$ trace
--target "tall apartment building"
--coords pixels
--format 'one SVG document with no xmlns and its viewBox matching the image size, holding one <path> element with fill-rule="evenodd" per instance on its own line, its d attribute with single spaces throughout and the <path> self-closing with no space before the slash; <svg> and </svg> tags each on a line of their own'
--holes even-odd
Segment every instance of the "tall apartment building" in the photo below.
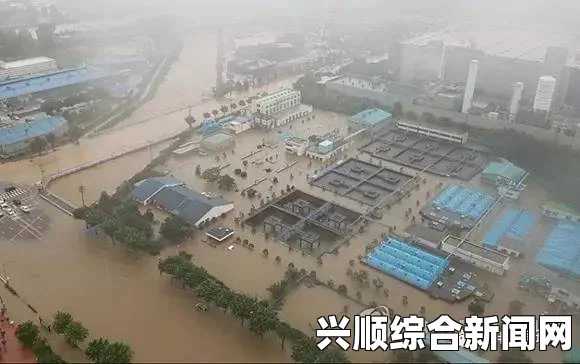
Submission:
<svg viewBox="0 0 580 364">
<path fill-rule="evenodd" d="M 556 79 L 551 76 L 543 76 L 539 78 L 539 79 L 534 100 L 533 107 L 534 111 L 541 111 L 548 112 L 550 111 L 554 95 L 556 88 Z"/>
<path fill-rule="evenodd" d="M 524 88 L 524 84 L 521 82 L 516 82 L 513 86 L 513 91 L 512 96 L 510 101 L 509 114 L 509 120 L 511 121 L 515 121 L 516 116 L 519 110 L 520 103 L 522 98 Z"/>
<path fill-rule="evenodd" d="M 479 64 L 479 60 L 471 60 L 469 67 L 465 88 L 463 103 L 462 108 L 462 113 L 467 114 L 471 108 L 477 79 L 477 77 Z"/>
<path fill-rule="evenodd" d="M 266 115 L 272 115 L 300 105 L 301 101 L 301 95 L 300 91 L 289 89 L 283 89 L 272 94 L 268 95 L 256 100 L 253 105 L 254 112 L 257 112 Z"/>
<path fill-rule="evenodd" d="M 8 79 L 13 79 L 37 74 L 55 71 L 57 70 L 57 65 L 54 59 L 46 57 L 37 57 L 8 62 L 0 61 L 0 81 Z"/>
</svg>

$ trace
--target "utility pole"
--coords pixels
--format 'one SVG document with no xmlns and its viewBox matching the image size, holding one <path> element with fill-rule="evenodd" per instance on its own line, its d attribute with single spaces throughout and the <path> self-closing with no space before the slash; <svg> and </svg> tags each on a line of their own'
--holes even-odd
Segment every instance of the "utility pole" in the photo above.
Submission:
<svg viewBox="0 0 580 364">
<path fill-rule="evenodd" d="M 81 193 L 81 198 L 83 207 L 86 207 L 85 201 L 84 197 L 85 187 L 84 185 L 80 185 L 78 190 L 79 190 L 80 195 Z"/>
</svg>

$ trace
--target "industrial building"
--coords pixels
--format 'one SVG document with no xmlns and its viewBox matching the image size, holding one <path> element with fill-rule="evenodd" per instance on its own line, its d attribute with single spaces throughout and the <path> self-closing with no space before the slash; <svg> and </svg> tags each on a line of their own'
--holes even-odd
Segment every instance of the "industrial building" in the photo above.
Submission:
<svg viewBox="0 0 580 364">
<path fill-rule="evenodd" d="M 363 129 L 367 129 L 367 131 L 372 132 L 376 131 L 389 124 L 393 116 L 390 113 L 378 108 L 373 108 L 364 110 L 349 118 L 348 123 L 349 128 L 351 131 L 355 131 Z"/>
<path fill-rule="evenodd" d="M 554 95 L 556 88 L 556 79 L 552 76 L 543 76 L 539 78 L 535 95 L 533 105 L 533 111 L 540 111 L 548 113 L 551 109 Z"/>
<path fill-rule="evenodd" d="M 509 263 L 510 257 L 495 250 L 489 249 L 472 243 L 466 240 L 450 235 L 448 235 L 441 243 L 441 250 L 442 250 L 470 264 L 498 275 L 503 275 L 509 268 Z"/>
<path fill-rule="evenodd" d="M 542 205 L 542 212 L 543 216 L 560 220 L 578 222 L 580 222 L 580 212 L 570 207 L 564 205 L 549 201 Z"/>
<path fill-rule="evenodd" d="M 130 194 L 131 198 L 145 205 L 152 205 L 160 208 L 173 215 L 181 218 L 192 226 L 197 226 L 214 218 L 220 217 L 221 215 L 233 210 L 234 206 L 233 202 L 226 201 L 222 197 L 204 192 L 200 193 L 190 189 L 182 182 L 173 178 L 167 177 L 154 177 L 137 182 L 134 188 Z"/>
<path fill-rule="evenodd" d="M 501 217 L 495 223 L 486 233 L 482 240 L 482 244 L 487 248 L 497 250 L 510 256 L 519 257 L 527 250 L 528 244 L 528 236 L 535 224 L 536 220 L 535 215 L 527 211 L 516 209 L 509 209 L 503 213 Z"/>
<path fill-rule="evenodd" d="M 69 69 L 24 79 L 13 80 L 0 83 L 0 101 L 6 99 L 28 95 L 52 90 L 73 85 L 77 85 L 93 81 L 103 80 L 111 77 L 115 77 L 124 74 L 125 70 L 112 69 L 100 67 L 85 67 L 76 69 Z"/>
<path fill-rule="evenodd" d="M 435 282 L 449 264 L 448 260 L 418 248 L 399 240 L 394 237 L 389 237 L 364 258 L 364 262 L 370 266 L 386 273 L 423 290 L 428 290 Z"/>
<path fill-rule="evenodd" d="M 314 256 L 320 256 L 326 252 L 333 250 L 344 242 L 344 238 L 352 231 L 351 225 L 361 216 L 354 211 L 316 197 L 299 190 L 294 190 L 278 199 L 274 199 L 271 203 L 256 211 L 252 211 L 245 221 L 247 225 L 263 228 L 264 233 L 277 238 L 286 244 L 292 245 Z"/>
<path fill-rule="evenodd" d="M 4 128 L 0 128 L 0 158 L 8 158 L 28 153 L 32 142 L 36 138 L 44 138 L 51 134 L 57 139 L 65 135 L 69 129 L 67 120 L 59 116 L 54 117 L 46 117 L 32 121 L 33 122 L 15 124 Z"/>
<path fill-rule="evenodd" d="M 237 134 L 241 133 L 250 129 L 253 127 L 253 119 L 248 117 L 242 116 L 236 116 L 232 115 L 219 119 L 225 129 Z"/>
<path fill-rule="evenodd" d="M 465 144 L 468 139 L 468 132 L 463 132 L 441 127 L 423 125 L 419 123 L 405 120 L 396 121 L 397 128 L 406 132 L 413 133 L 440 140 L 452 143 Z"/>
<path fill-rule="evenodd" d="M 44 73 L 52 72 L 57 70 L 57 65 L 54 59 L 46 57 L 37 57 L 35 58 L 31 58 L 8 62 L 0 61 L 0 81 L 10 79 L 14 79 Z"/>
<path fill-rule="evenodd" d="M 481 177 L 481 181 L 495 186 L 500 186 L 504 185 L 509 186 L 519 186 L 524 181 L 528 174 L 528 172 L 508 161 L 500 162 L 494 162 L 489 163 L 482 173 Z"/>
<path fill-rule="evenodd" d="M 552 231 L 548 236 L 536 257 L 535 262 L 545 267 L 553 270 L 563 275 L 570 276 L 576 279 L 580 278 L 580 223 L 575 222 L 561 221 Z"/>
</svg>

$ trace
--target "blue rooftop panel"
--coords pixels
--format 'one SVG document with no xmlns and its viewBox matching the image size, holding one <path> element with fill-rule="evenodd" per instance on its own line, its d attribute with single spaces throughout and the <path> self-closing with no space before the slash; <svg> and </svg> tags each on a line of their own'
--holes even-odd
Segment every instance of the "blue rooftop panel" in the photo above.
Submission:
<svg viewBox="0 0 580 364">
<path fill-rule="evenodd" d="M 0 100 L 46 91 L 63 87 L 101 79 L 122 74 L 126 71 L 100 67 L 86 67 L 83 68 L 63 70 L 53 73 L 35 77 L 4 82 L 0 84 Z"/>
<path fill-rule="evenodd" d="M 32 121 L 32 122 L 16 124 L 10 127 L 0 129 L 0 144 L 6 144 L 8 145 L 24 141 L 29 139 L 46 135 L 53 132 L 67 123 L 66 119 L 57 115 L 56 117 L 46 117 Z"/>
<path fill-rule="evenodd" d="M 390 113 L 378 108 L 373 108 L 371 109 L 366 109 L 351 117 L 351 121 L 372 126 L 384 122 L 389 122 L 392 116 Z"/>
<path fill-rule="evenodd" d="M 536 256 L 536 263 L 563 274 L 571 276 L 576 278 L 580 278 L 580 223 L 566 222 L 560 222 L 548 236 L 542 248 Z"/>
</svg>

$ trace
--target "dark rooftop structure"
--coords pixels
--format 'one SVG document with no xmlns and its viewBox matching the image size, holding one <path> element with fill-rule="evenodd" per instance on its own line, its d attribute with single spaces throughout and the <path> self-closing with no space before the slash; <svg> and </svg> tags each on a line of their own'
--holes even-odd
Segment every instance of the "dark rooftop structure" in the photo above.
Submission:
<svg viewBox="0 0 580 364">
<path fill-rule="evenodd" d="M 269 204 L 252 212 L 244 222 L 254 227 L 261 226 L 265 234 L 275 237 L 286 244 L 302 249 L 313 255 L 320 255 L 335 248 L 337 241 L 341 244 L 351 231 L 351 224 L 361 215 L 349 209 L 321 199 L 298 190 L 294 190 L 274 200 Z"/>
<path fill-rule="evenodd" d="M 394 129 L 390 129 L 360 149 L 374 157 L 421 170 L 425 169 L 431 173 L 448 177 L 452 176 L 464 180 L 469 180 L 482 170 L 490 158 L 490 152 L 475 144 L 465 144 L 461 145 L 421 136 Z"/>
<path fill-rule="evenodd" d="M 226 227 L 217 227 L 212 229 L 207 232 L 206 233 L 207 236 L 219 242 L 221 242 L 228 238 L 234 234 L 234 230 L 231 229 Z"/>
<path fill-rule="evenodd" d="M 388 204 L 392 204 L 404 196 L 403 188 L 412 188 L 416 184 L 407 182 L 413 180 L 413 176 L 357 159 L 350 158 L 333 166 L 314 176 L 310 182 L 313 185 L 334 192 L 338 194 L 368 205 L 374 205 L 379 201 L 387 200 L 387 196 L 391 201 L 383 201 Z"/>
<path fill-rule="evenodd" d="M 212 219 L 230 211 L 233 209 L 233 203 L 225 200 L 220 196 L 206 193 L 200 193 L 189 188 L 180 181 L 170 177 L 154 177 L 137 183 L 134 189 L 130 194 L 132 198 L 144 204 L 151 204 L 161 208 L 170 213 L 181 218 L 190 224 L 197 226 L 201 223 Z"/>
</svg>

